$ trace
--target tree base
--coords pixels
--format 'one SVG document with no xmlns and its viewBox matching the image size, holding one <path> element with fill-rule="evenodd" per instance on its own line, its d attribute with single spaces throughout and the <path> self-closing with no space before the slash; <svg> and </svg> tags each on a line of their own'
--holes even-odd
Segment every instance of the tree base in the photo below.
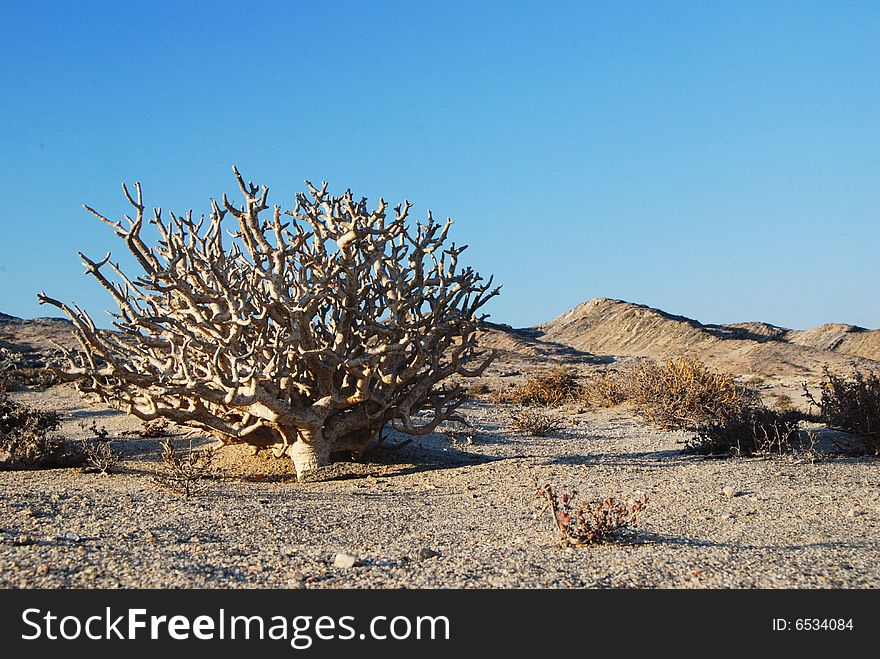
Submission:
<svg viewBox="0 0 880 659">
<path fill-rule="evenodd" d="M 317 469 L 328 465 L 330 461 L 330 454 L 329 447 L 322 443 L 317 445 L 307 443 L 300 439 L 289 446 L 287 453 L 294 464 L 298 479 L 301 480 L 307 475 Z"/>
</svg>

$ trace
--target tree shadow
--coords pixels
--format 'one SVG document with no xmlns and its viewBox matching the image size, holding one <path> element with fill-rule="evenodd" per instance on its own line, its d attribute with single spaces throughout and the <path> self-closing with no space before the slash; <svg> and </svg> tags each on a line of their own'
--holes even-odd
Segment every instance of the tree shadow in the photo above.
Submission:
<svg viewBox="0 0 880 659">
<path fill-rule="evenodd" d="M 112 409 L 98 410 L 88 410 L 76 409 L 70 412 L 70 417 L 74 420 L 80 419 L 95 418 L 126 416 L 126 413 L 121 411 Z"/>
<path fill-rule="evenodd" d="M 785 330 L 778 328 L 772 329 L 768 326 L 768 332 L 773 332 L 767 334 L 755 332 L 745 327 L 738 327 L 715 325 L 704 325 L 697 323 L 699 327 L 708 333 L 720 339 L 746 340 L 761 343 L 773 342 L 782 343 L 791 343 L 784 336 Z"/>
<path fill-rule="evenodd" d="M 451 444 L 441 447 L 418 445 L 415 442 L 399 449 L 389 450 L 375 449 L 358 461 L 345 462 L 340 461 L 318 469 L 301 482 L 339 481 L 377 477 L 387 478 L 485 464 L 507 459 L 499 456 L 488 456 L 464 451 Z"/>
<path fill-rule="evenodd" d="M 834 541 L 776 545 L 739 543 L 735 542 L 720 542 L 708 540 L 641 530 L 630 530 L 627 545 L 673 545 L 691 547 L 700 547 L 760 551 L 772 550 L 777 551 L 794 551 L 812 549 L 869 549 L 873 547 L 865 543 L 861 543 Z"/>
<path fill-rule="evenodd" d="M 605 466 L 648 466 L 652 467 L 661 466 L 679 466 L 684 463 L 699 460 L 714 459 L 710 456 L 702 456 L 689 454 L 680 449 L 652 451 L 629 453 L 572 454 L 551 458 L 543 462 L 544 465 L 570 465 L 575 466 L 601 464 Z"/>
<path fill-rule="evenodd" d="M 604 355 L 596 355 L 586 351 L 580 350 L 568 345 L 545 339 L 545 332 L 537 328 L 522 328 L 520 329 L 511 329 L 507 331 L 524 339 L 534 342 L 532 346 L 541 356 L 562 358 L 571 361 L 588 364 L 610 364 L 616 361 L 616 357 Z"/>
<path fill-rule="evenodd" d="M 519 353 L 521 357 L 528 359 L 536 357 L 554 359 L 563 359 L 568 362 L 574 362 L 588 364 L 607 364 L 616 361 L 614 357 L 608 356 L 599 356 L 573 347 L 565 344 L 544 339 L 545 332 L 538 328 L 514 328 L 508 325 L 500 324 L 484 321 L 483 326 L 498 332 L 507 334 L 518 339 L 535 351 L 536 355 L 530 355 Z M 517 351 L 500 350 L 500 352 L 517 352 Z"/>
</svg>

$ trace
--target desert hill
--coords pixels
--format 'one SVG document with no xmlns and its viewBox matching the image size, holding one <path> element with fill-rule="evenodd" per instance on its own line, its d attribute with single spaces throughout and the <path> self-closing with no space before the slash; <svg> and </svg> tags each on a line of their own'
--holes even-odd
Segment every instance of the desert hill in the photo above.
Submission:
<svg viewBox="0 0 880 659">
<path fill-rule="evenodd" d="M 72 324 L 66 319 L 45 317 L 26 320 L 0 313 L 0 370 L 11 367 L 28 368 L 38 368 L 59 360 L 56 344 L 69 347 L 76 345 L 72 330 Z"/>
<path fill-rule="evenodd" d="M 487 335 L 486 345 L 533 354 L 540 351 L 537 346 L 552 346 L 549 356 L 563 356 L 565 346 L 577 354 L 598 357 L 648 357 L 660 359 L 686 355 L 700 359 L 720 370 L 736 373 L 767 376 L 782 375 L 818 375 L 826 365 L 832 372 L 846 374 L 855 366 L 880 370 L 880 331 L 839 324 L 824 325 L 810 330 L 793 330 L 759 322 L 711 325 L 642 305 L 597 297 L 580 305 L 544 324 L 525 330 L 506 329 L 507 338 Z M 501 332 L 504 326 L 492 326 L 495 333 Z"/>
<path fill-rule="evenodd" d="M 843 354 L 861 357 L 872 360 L 880 361 L 880 330 L 871 330 L 851 325 L 832 323 L 801 331 L 790 331 L 788 338 L 792 343 L 809 347 L 832 351 Z"/>
</svg>

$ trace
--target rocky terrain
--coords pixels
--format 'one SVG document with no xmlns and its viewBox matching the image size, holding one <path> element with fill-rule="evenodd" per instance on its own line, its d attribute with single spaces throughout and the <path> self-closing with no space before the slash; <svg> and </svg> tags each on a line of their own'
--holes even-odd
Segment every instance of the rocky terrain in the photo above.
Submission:
<svg viewBox="0 0 880 659">
<path fill-rule="evenodd" d="M 0 472 L 0 587 L 110 587 L 398 587 L 877 588 L 880 584 L 880 479 L 877 458 L 835 455 L 823 441 L 818 452 L 785 457 L 710 459 L 681 452 L 684 432 L 663 432 L 646 425 L 627 406 L 595 410 L 572 404 L 559 411 L 564 426 L 547 437 L 530 437 L 510 429 L 510 407 L 480 395 L 464 407 L 473 432 L 449 428 L 394 449 L 405 438 L 390 432 L 388 442 L 359 461 L 331 464 L 316 482 L 297 482 L 291 463 L 235 447 L 219 449 L 202 491 L 188 500 L 160 485 L 159 438 L 141 438 L 142 423 L 103 406 L 86 404 L 70 384 L 21 388 L 11 393 L 16 401 L 62 414 L 60 435 L 71 442 L 89 434 L 88 425 L 105 428 L 122 458 L 112 475 L 84 473 L 77 468 Z M 835 324 L 801 332 L 755 323 L 714 327 L 638 305 L 603 299 L 590 301 L 540 327 L 518 331 L 501 325 L 486 326 L 482 341 L 498 350 L 500 357 L 481 381 L 490 392 L 512 387 L 551 365 L 568 364 L 582 374 L 628 360 L 689 354 L 759 384 L 766 396 L 788 389 L 798 404 L 800 381 L 818 379 L 824 365 L 844 373 L 854 365 L 877 368 L 877 332 Z M 644 493 L 650 498 L 638 524 L 609 545 L 562 550 L 556 531 L 535 493 L 535 479 L 590 500 L 613 496 L 624 501 Z M 0 317 L 0 367 L 35 368 L 56 358 L 51 342 L 70 342 L 65 322 L 53 320 L 24 321 Z M 182 429 L 171 428 L 176 447 L 189 445 Z M 830 432 L 814 425 L 818 437 L 828 439 Z M 207 438 L 194 436 L 195 445 L 207 445 Z"/>
</svg>

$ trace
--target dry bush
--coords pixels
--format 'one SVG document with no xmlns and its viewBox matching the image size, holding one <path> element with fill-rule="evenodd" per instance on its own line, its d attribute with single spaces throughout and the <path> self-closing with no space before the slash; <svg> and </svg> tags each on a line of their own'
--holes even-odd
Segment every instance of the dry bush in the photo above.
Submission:
<svg viewBox="0 0 880 659">
<path fill-rule="evenodd" d="M 649 497 L 644 494 L 625 503 L 615 501 L 611 496 L 600 501 L 575 503 L 576 492 L 559 494 L 551 484 L 540 485 L 535 479 L 536 494 L 544 504 L 538 516 L 542 516 L 549 511 L 553 522 L 559 534 L 559 541 L 563 548 L 580 547 L 610 542 L 618 538 L 623 530 L 637 523 L 638 516 L 645 508 Z"/>
<path fill-rule="evenodd" d="M 619 372 L 611 369 L 606 369 L 600 373 L 589 376 L 583 382 L 579 397 L 580 401 L 588 406 L 605 408 L 614 407 L 627 401 L 627 393 L 626 386 Z"/>
<path fill-rule="evenodd" d="M 850 433 L 862 443 L 865 452 L 880 455 L 880 377 L 874 373 L 865 374 L 856 369 L 851 378 L 847 379 L 832 375 L 826 368 L 825 379 L 820 385 L 820 397 L 818 402 L 804 382 L 804 395 L 811 405 L 819 407 L 818 419 L 829 427 Z"/>
<path fill-rule="evenodd" d="M 516 387 L 512 383 L 508 383 L 505 387 L 491 390 L 488 394 L 488 401 L 494 405 L 498 405 L 511 403 L 511 395 Z"/>
<path fill-rule="evenodd" d="M 33 387 L 44 389 L 60 383 L 60 379 L 53 370 L 47 367 L 35 368 L 28 367 L 24 368 L 17 367 L 8 369 L 0 373 L 0 388 L 8 391 L 23 386 Z"/>
<path fill-rule="evenodd" d="M 119 461 L 121 454 L 113 450 L 111 440 L 101 440 L 93 438 L 83 438 L 81 441 L 81 449 L 84 456 L 86 471 L 96 471 L 104 475 L 110 474 L 112 469 Z"/>
<path fill-rule="evenodd" d="M 799 440 L 799 425 L 800 415 L 796 413 L 782 413 L 762 407 L 749 407 L 722 422 L 713 423 L 698 430 L 696 436 L 687 441 L 685 449 L 699 454 L 747 456 L 775 454 L 786 454 L 801 450 L 812 450 L 815 446 L 805 447 Z"/>
<path fill-rule="evenodd" d="M 171 434 L 169 430 L 170 424 L 167 419 L 162 418 L 158 418 L 153 420 L 144 422 L 140 431 L 139 434 L 142 438 L 155 438 L 166 437 Z"/>
<path fill-rule="evenodd" d="M 140 185 L 122 190 L 135 212 L 116 222 L 86 206 L 95 217 L 112 228 L 131 253 L 140 271 L 131 277 L 107 256 L 97 261 L 79 253 L 87 272 L 113 297 L 119 312 L 114 314 L 115 332 L 98 328 L 87 312 L 41 293 L 38 300 L 58 307 L 70 318 L 81 349 L 66 353 L 69 364 L 59 377 L 77 381 L 80 390 L 146 421 L 159 417 L 212 434 L 225 444 L 243 443 L 292 458 L 299 476 L 329 463 L 332 456 L 358 457 L 372 444 L 385 423 L 408 435 L 428 435 L 444 422 L 460 418 L 456 411 L 465 399 L 462 385 L 446 386 L 453 378 L 481 376 L 495 355 L 477 346 L 478 312 L 500 289 L 461 262 L 465 247 L 447 240 L 452 221 L 438 223 L 432 217 L 413 223 L 407 218 L 412 205 L 406 201 L 391 210 L 382 198 L 373 209 L 347 191 L 339 197 L 328 193 L 327 183 L 296 195 L 292 210 L 268 205 L 268 188 L 247 182 L 233 169 L 243 201 L 215 200 L 207 217 L 146 211 Z"/>
<path fill-rule="evenodd" d="M 510 413 L 510 420 L 511 428 L 526 435 L 536 437 L 543 437 L 562 428 L 564 424 L 562 420 L 554 414 L 526 408 L 524 408 Z"/>
<path fill-rule="evenodd" d="M 480 383 L 468 387 L 465 391 L 466 396 L 471 399 L 478 399 L 483 396 L 492 394 L 492 390 L 486 383 Z"/>
<path fill-rule="evenodd" d="M 732 376 L 713 372 L 700 362 L 689 358 L 676 358 L 660 364 L 650 362 L 629 371 L 626 386 L 628 398 L 643 417 L 664 429 L 699 430 L 715 424 L 724 424 L 729 420 L 742 417 L 744 411 L 759 404 L 759 396 L 755 391 L 738 383 Z"/>
<path fill-rule="evenodd" d="M 478 431 L 469 421 L 465 421 L 454 424 L 448 424 L 438 429 L 438 431 L 447 436 L 450 440 L 452 444 L 458 444 L 473 445 Z"/>
<path fill-rule="evenodd" d="M 72 456 L 66 453 L 64 443 L 60 438 L 50 437 L 47 433 L 60 427 L 60 417 L 53 411 L 39 411 L 12 401 L 5 390 L 0 387 L 0 455 L 0 463 L 4 468 L 25 469 L 61 466 L 72 461 Z"/>
<path fill-rule="evenodd" d="M 764 377 L 757 375 L 753 375 L 745 380 L 744 384 L 748 387 L 753 389 L 757 389 L 763 385 L 765 381 Z"/>
<path fill-rule="evenodd" d="M 121 458 L 121 454 L 113 450 L 112 441 L 108 437 L 109 433 L 105 426 L 99 426 L 94 419 L 89 427 L 83 422 L 79 423 L 82 429 L 90 431 L 91 436 L 82 438 L 80 442 L 80 449 L 84 458 L 84 471 L 96 471 L 103 475 L 108 475 Z"/>
<path fill-rule="evenodd" d="M 506 402 L 524 406 L 557 407 L 577 398 L 581 390 L 576 378 L 576 373 L 573 369 L 566 367 L 559 367 L 548 371 L 532 378 L 523 385 L 512 390 L 504 393 L 502 402 Z"/>
<path fill-rule="evenodd" d="M 94 438 L 101 441 L 105 441 L 108 437 L 109 433 L 105 426 L 98 426 L 96 421 L 92 420 L 91 424 L 87 425 L 85 421 L 81 421 L 79 424 L 80 429 L 84 431 L 88 431 L 91 435 Z"/>
<path fill-rule="evenodd" d="M 660 364 L 648 363 L 631 372 L 627 385 L 628 395 L 641 415 L 665 429 L 686 430 L 696 433 L 685 442 L 685 451 L 722 456 L 746 456 L 789 453 L 804 449 L 799 436 L 800 413 L 795 410 L 772 410 L 765 407 L 758 392 L 737 382 L 733 376 L 714 372 L 698 361 L 687 358 L 679 358 Z"/>
<path fill-rule="evenodd" d="M 772 408 L 777 411 L 784 414 L 787 413 L 793 413 L 797 411 L 791 396 L 784 394 L 776 394 L 773 398 L 773 404 Z"/>
<path fill-rule="evenodd" d="M 163 468 L 163 473 L 156 477 L 158 483 L 181 494 L 188 498 L 201 490 L 202 480 L 207 476 L 213 461 L 214 453 L 213 449 L 207 448 L 198 449 L 193 447 L 191 438 L 187 451 L 181 455 L 176 451 L 170 439 L 164 439 L 161 443 L 161 456 Z"/>
</svg>

